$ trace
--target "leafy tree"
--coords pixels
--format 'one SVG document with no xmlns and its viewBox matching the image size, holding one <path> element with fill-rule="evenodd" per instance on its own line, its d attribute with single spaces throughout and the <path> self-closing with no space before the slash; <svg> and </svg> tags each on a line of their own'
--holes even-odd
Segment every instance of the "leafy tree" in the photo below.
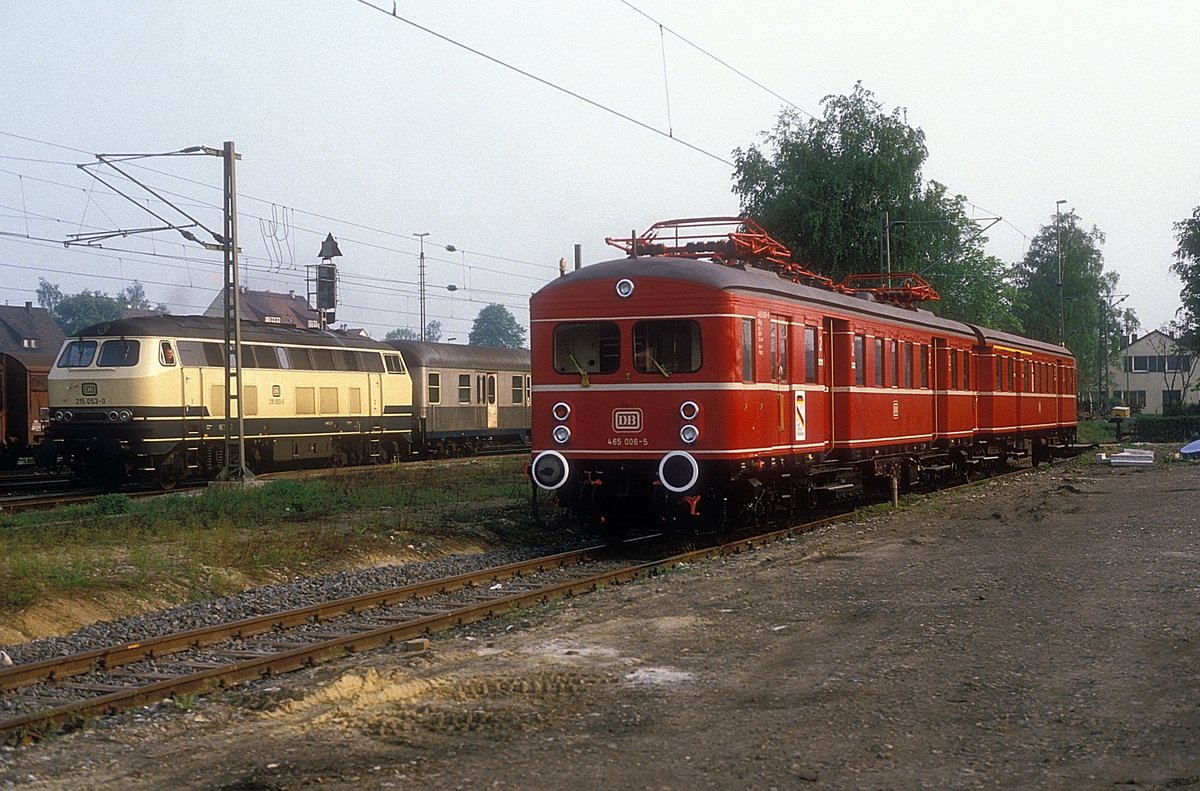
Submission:
<svg viewBox="0 0 1200 791">
<path fill-rule="evenodd" d="M 1174 227 L 1178 244 L 1175 254 L 1176 260 L 1172 265 L 1172 271 L 1183 281 L 1180 295 L 1182 306 L 1177 314 L 1181 345 L 1194 354 L 1200 353 L 1200 205 L 1194 209 L 1191 217 L 1176 223 Z"/>
<path fill-rule="evenodd" d="M 409 327 L 403 327 L 391 330 L 384 336 L 384 340 L 421 340 L 420 335 L 417 331 Z M 437 342 L 441 339 L 442 331 L 442 325 L 440 321 L 436 320 L 432 320 L 426 323 L 426 335 L 425 340 L 429 342 Z"/>
<path fill-rule="evenodd" d="M 502 305 L 493 303 L 483 308 L 476 318 L 469 336 L 469 343 L 473 345 L 510 348 L 521 348 L 525 341 L 525 329 L 519 325 L 514 316 Z"/>
<path fill-rule="evenodd" d="M 858 82 L 850 95 L 825 97 L 823 117 L 804 120 L 792 109 L 782 111 L 773 130 L 765 133 L 766 146 L 735 150 L 734 192 L 740 196 L 743 213 L 754 218 L 817 272 L 840 281 L 846 274 L 885 271 L 890 250 L 891 272 L 919 272 L 942 294 L 942 301 L 925 306 L 945 316 L 1016 329 L 1008 315 L 1012 292 L 1005 284 L 1005 267 L 996 259 L 985 256 L 982 247 L 986 240 L 967 215 L 965 197 L 949 195 L 944 185 L 922 179 L 921 169 L 928 155 L 923 131 L 908 125 L 902 108 L 886 113 L 873 94 Z M 888 217 L 891 245 L 882 244 L 884 211 Z"/>
<path fill-rule="evenodd" d="M 1058 215 L 1034 237 L 1024 259 L 1013 268 L 1013 283 L 1017 290 L 1016 314 L 1027 336 L 1053 343 L 1064 342 L 1077 358 L 1080 391 L 1104 391 L 1102 373 L 1123 345 L 1122 338 L 1139 326 L 1134 310 L 1119 308 L 1120 299 L 1115 293 L 1119 277 L 1117 273 L 1104 271 L 1104 259 L 1100 247 L 1105 242 L 1104 234 L 1096 227 L 1087 230 L 1080 225 L 1080 218 L 1073 213 Z M 1060 254 L 1061 258 L 1062 284 L 1059 288 Z M 1103 360 L 1106 350 L 1110 359 Z"/>
<path fill-rule="evenodd" d="M 38 282 L 39 284 L 36 293 L 37 299 L 39 306 L 52 312 L 63 299 L 63 295 L 58 285 L 47 281 L 43 278 L 39 277 Z"/>
<path fill-rule="evenodd" d="M 92 324 L 120 319 L 125 313 L 124 305 L 104 292 L 85 290 L 80 293 L 63 297 L 50 313 L 68 337 Z"/>
<path fill-rule="evenodd" d="M 116 296 L 116 300 L 127 309 L 138 310 L 153 310 L 163 313 L 169 312 L 167 306 L 163 303 L 152 304 L 147 298 L 143 285 L 135 279 L 130 285 L 120 291 Z"/>
</svg>

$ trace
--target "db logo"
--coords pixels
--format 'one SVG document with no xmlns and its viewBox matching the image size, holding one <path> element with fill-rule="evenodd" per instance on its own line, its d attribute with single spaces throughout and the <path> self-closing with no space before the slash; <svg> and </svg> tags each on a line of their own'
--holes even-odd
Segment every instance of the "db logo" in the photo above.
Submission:
<svg viewBox="0 0 1200 791">
<path fill-rule="evenodd" d="M 641 432 L 643 423 L 642 416 L 642 410 L 637 408 L 621 408 L 613 410 L 613 430 L 617 432 Z"/>
</svg>

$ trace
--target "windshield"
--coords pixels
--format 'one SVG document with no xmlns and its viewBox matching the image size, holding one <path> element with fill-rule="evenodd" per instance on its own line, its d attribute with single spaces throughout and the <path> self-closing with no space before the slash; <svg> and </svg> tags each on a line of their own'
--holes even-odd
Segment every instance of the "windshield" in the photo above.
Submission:
<svg viewBox="0 0 1200 791">
<path fill-rule="evenodd" d="M 68 367 L 85 367 L 91 364 L 97 348 L 97 342 L 92 340 L 70 341 L 63 350 L 57 363 L 57 367 L 63 368 Z"/>
<path fill-rule="evenodd" d="M 113 339 L 105 341 L 101 347 L 97 364 L 101 367 L 126 367 L 136 365 L 139 358 L 140 342 L 136 340 Z"/>
</svg>

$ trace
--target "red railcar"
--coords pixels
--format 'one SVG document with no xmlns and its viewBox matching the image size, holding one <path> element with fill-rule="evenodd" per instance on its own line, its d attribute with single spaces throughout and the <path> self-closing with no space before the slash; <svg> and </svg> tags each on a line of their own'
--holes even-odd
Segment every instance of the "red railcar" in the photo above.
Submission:
<svg viewBox="0 0 1200 791">
<path fill-rule="evenodd" d="M 633 254 L 567 274 L 538 291 L 531 300 L 533 479 L 586 523 L 617 529 L 641 517 L 709 526 L 779 508 L 791 509 L 897 481 L 905 488 L 980 471 L 1019 456 L 1048 457 L 1050 447 L 1074 441 L 1073 357 L 1064 348 L 941 318 L 908 305 L 932 292 L 914 275 L 892 275 L 885 287 L 836 286 L 786 261 L 786 249 L 747 243 L 745 233 L 758 231 L 748 220 L 734 220 L 740 227 L 724 241 L 703 244 L 686 235 L 666 243 L 655 241 L 664 228 L 624 242 Z M 713 220 L 664 226 L 678 235 Z"/>
</svg>

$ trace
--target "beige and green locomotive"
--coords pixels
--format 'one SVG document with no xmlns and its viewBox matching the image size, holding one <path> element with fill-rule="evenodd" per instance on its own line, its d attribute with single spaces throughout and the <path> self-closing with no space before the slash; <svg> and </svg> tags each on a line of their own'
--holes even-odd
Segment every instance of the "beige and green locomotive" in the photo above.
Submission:
<svg viewBox="0 0 1200 791">
<path fill-rule="evenodd" d="M 213 478 L 225 466 L 226 353 L 223 320 L 204 317 L 155 316 L 125 319 L 93 325 L 68 338 L 49 377 L 50 436 L 60 456 L 82 479 L 113 484 L 136 479 L 169 486 L 186 477 Z M 241 399 L 247 465 L 252 471 L 381 462 L 413 456 L 412 382 L 398 351 L 379 342 L 346 333 L 242 322 Z"/>
</svg>

